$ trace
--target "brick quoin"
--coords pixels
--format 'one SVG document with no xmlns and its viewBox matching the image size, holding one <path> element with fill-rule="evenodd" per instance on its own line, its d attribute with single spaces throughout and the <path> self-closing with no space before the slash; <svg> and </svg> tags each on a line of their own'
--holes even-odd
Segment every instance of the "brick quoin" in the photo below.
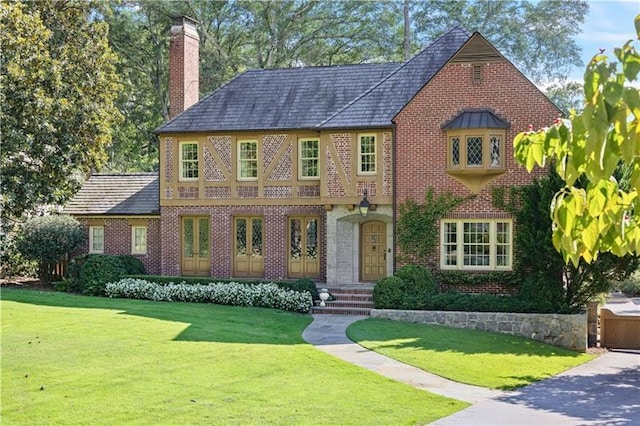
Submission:
<svg viewBox="0 0 640 426">
<path fill-rule="evenodd" d="M 432 186 L 436 194 L 447 192 L 460 196 L 471 196 L 471 191 L 458 181 L 447 174 L 447 133 L 440 127 L 465 109 L 474 108 L 490 109 L 500 117 L 510 123 L 504 144 L 506 173 L 487 184 L 474 198 L 458 207 L 451 217 L 486 218 L 508 218 L 509 214 L 491 206 L 491 188 L 497 186 L 525 185 L 546 174 L 545 170 L 538 168 L 529 173 L 515 161 L 512 141 L 519 132 L 526 131 L 531 124 L 535 128 L 548 126 L 561 112 L 529 81 L 506 60 L 484 63 L 481 84 L 474 84 L 472 77 L 472 65 L 468 63 L 452 63 L 445 66 L 433 78 L 408 104 L 396 117 L 395 166 L 396 217 L 399 217 L 398 206 L 409 197 L 421 203 L 428 188 Z M 439 249 L 436 254 L 426 262 L 439 268 Z M 396 255 L 400 254 L 400 249 L 396 246 Z"/>
</svg>

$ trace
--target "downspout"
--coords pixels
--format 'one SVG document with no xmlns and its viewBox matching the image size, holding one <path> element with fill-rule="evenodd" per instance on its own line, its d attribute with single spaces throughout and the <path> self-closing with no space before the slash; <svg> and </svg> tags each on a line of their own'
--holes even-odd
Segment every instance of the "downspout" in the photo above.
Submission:
<svg viewBox="0 0 640 426">
<path fill-rule="evenodd" d="M 392 272 L 395 273 L 397 266 L 396 250 L 397 244 L 397 225 L 396 208 L 397 204 L 396 181 L 396 153 L 397 155 L 396 136 L 397 128 L 396 123 L 392 120 L 392 130 L 393 128 L 392 137 L 392 209 L 392 216 L 393 236 L 392 243 L 393 247 L 392 260 Z"/>
</svg>

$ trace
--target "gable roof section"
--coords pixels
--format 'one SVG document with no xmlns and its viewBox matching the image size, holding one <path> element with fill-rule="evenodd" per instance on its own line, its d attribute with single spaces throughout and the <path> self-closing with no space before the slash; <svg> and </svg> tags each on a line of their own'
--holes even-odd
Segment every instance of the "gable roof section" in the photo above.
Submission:
<svg viewBox="0 0 640 426">
<path fill-rule="evenodd" d="M 386 64 L 366 64 L 324 67 L 253 70 L 243 73 L 207 96 L 195 105 L 156 130 L 157 133 L 180 132 L 221 131 L 313 128 L 319 123 L 339 110 L 363 92 L 398 68 L 399 64 L 395 63 Z"/>
<path fill-rule="evenodd" d="M 157 129 L 155 133 L 172 133 L 218 131 L 241 131 L 387 127 L 391 126 L 393 118 L 406 104 L 463 45 L 470 38 L 470 33 L 460 27 L 455 27 L 440 37 L 412 59 L 404 63 L 368 64 L 322 67 L 249 70 L 205 97 L 192 107 Z"/>
<path fill-rule="evenodd" d="M 63 212 L 74 215 L 159 215 L 159 179 L 157 173 L 130 173 L 126 174 L 94 174 L 86 181 L 78 192 L 68 203 Z"/>
<path fill-rule="evenodd" d="M 412 59 L 406 62 L 391 74 L 338 113 L 321 123 L 320 128 L 379 127 L 389 126 L 396 115 L 449 60 L 465 43 L 470 38 L 470 33 L 461 27 L 455 27 L 440 37 Z"/>
</svg>

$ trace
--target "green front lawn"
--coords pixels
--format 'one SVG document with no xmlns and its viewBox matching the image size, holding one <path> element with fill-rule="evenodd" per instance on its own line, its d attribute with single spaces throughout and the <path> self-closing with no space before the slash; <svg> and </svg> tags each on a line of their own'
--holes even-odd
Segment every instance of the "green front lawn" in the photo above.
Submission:
<svg viewBox="0 0 640 426">
<path fill-rule="evenodd" d="M 490 388 L 507 390 L 517 388 L 554 375 L 592 359 L 592 355 L 575 352 L 527 339 L 508 335 L 422 324 L 417 324 L 373 318 L 356 322 L 347 329 L 348 337 L 365 347 L 392 358 L 454 381 Z"/>
<path fill-rule="evenodd" d="M 301 338 L 302 331 L 312 321 L 310 316 L 265 309 L 229 307 L 206 304 L 172 303 L 86 297 L 67 294 L 16 290 L 2 290 L 1 312 L 2 424 L 19 424 L 400 424 L 427 423 L 462 409 L 469 404 L 434 395 L 388 379 L 329 356 L 307 344 Z"/>
</svg>

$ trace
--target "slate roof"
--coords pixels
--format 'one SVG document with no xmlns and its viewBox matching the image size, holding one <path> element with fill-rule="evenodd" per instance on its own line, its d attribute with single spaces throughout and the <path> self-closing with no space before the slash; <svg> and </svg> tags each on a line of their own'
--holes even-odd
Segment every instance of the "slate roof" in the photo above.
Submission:
<svg viewBox="0 0 640 426">
<path fill-rule="evenodd" d="M 442 129 L 446 130 L 475 128 L 495 128 L 506 129 L 510 127 L 509 123 L 498 116 L 490 110 L 486 109 L 469 109 L 463 111 L 442 126 Z"/>
<path fill-rule="evenodd" d="M 406 104 L 461 47 L 470 37 L 470 33 L 459 26 L 440 37 L 412 59 L 404 63 L 366 64 L 339 66 L 258 70 L 247 71 L 205 97 L 193 106 L 156 130 L 156 133 L 220 131 L 239 131 L 347 128 L 389 127 L 394 117 Z"/>
<path fill-rule="evenodd" d="M 68 203 L 64 209 L 65 213 L 76 215 L 155 215 L 159 214 L 159 179 L 157 173 L 140 173 L 106 174 L 94 174 L 86 181 L 78 192 Z"/>
</svg>

